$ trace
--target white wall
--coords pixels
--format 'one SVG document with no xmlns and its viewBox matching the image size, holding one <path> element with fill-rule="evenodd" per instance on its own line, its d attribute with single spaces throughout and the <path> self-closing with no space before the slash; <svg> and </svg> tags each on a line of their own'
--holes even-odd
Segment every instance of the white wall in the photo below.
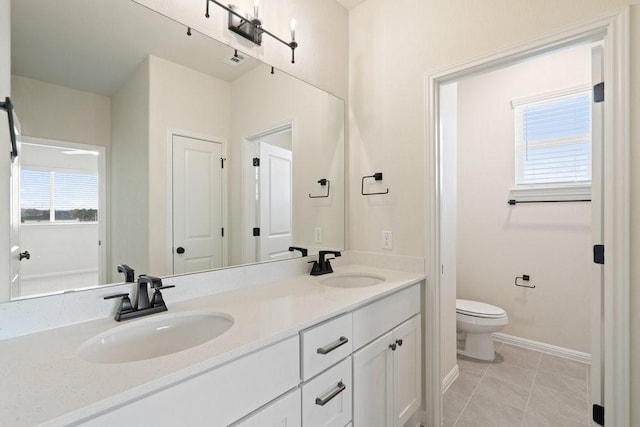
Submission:
<svg viewBox="0 0 640 427">
<path fill-rule="evenodd" d="M 515 166 L 514 115 L 510 101 L 591 83 L 591 49 L 588 44 L 541 57 L 499 70 L 458 81 L 458 176 L 457 297 L 486 302 L 504 308 L 509 316 L 509 323 L 501 332 L 590 354 L 590 295 L 593 276 L 591 246 L 591 203 L 561 203 L 508 205 L 509 190 L 514 187 Z M 535 289 L 527 289 L 514 286 L 515 277 L 529 274 Z"/>
<path fill-rule="evenodd" d="M 61 275 L 79 271 L 95 271 L 97 279 L 98 267 L 98 225 L 94 223 L 75 223 L 71 224 L 31 224 L 22 226 L 20 235 L 22 247 L 29 250 L 32 258 L 27 262 L 23 262 L 21 269 L 21 277 L 27 280 L 34 276 L 42 277 L 52 275 Z M 83 286 L 99 285 L 96 283 L 84 283 Z"/>
<path fill-rule="evenodd" d="M 167 185 L 168 133 L 169 129 L 185 131 L 227 142 L 230 137 L 231 109 L 231 88 L 229 83 L 163 59 L 150 55 L 149 144 L 149 224 L 149 273 L 160 276 L 172 274 L 172 266 L 167 265 L 167 249 L 170 245 L 167 238 Z"/>
<path fill-rule="evenodd" d="M 14 102 L 21 126 L 23 135 L 108 147 L 111 145 L 111 101 L 109 97 L 65 87 L 16 75 L 12 75 L 12 87 Z"/>
<path fill-rule="evenodd" d="M 425 210 L 428 189 L 424 185 L 425 157 L 426 118 L 425 113 L 425 75 L 443 67 L 534 38 L 630 4 L 639 4 L 638 0 L 543 0 L 532 2 L 497 0 L 479 2 L 463 1 L 369 0 L 349 11 L 349 146 L 350 168 L 349 247 L 357 250 L 380 251 L 379 232 L 384 229 L 394 231 L 394 253 L 429 257 L 424 245 L 425 228 L 429 219 Z M 390 188 L 390 195 L 374 204 L 372 199 L 359 196 L 356 191 L 361 177 L 374 171 L 385 171 L 385 182 Z M 635 321 L 632 325 L 634 351 L 631 356 L 634 363 L 634 399 L 640 398 L 640 325 L 638 310 L 632 310 Z M 640 94 L 640 58 L 631 54 L 632 108 L 631 117 L 637 117 Z M 639 217 L 640 207 L 640 168 L 632 168 L 632 218 Z M 631 52 L 637 52 L 640 46 L 640 8 L 633 7 L 631 26 Z M 640 280 L 640 266 L 634 262 L 631 280 L 632 304 L 640 307 L 640 290 L 632 284 Z M 632 226 L 632 260 L 640 252 L 640 228 Z M 632 144 L 632 165 L 640 164 L 640 146 Z M 632 123 L 632 140 L 640 139 L 640 125 Z M 442 301 L 443 307 L 454 307 L 455 301 Z M 634 413 L 634 422 L 640 425 L 640 410 Z M 402 11 L 402 19 L 396 19 L 398 11 Z"/>
<path fill-rule="evenodd" d="M 325 248 L 342 249 L 344 244 L 344 126 L 343 122 L 344 110 L 341 100 L 303 82 L 278 71 L 270 75 L 270 67 L 260 66 L 232 82 L 232 138 L 230 150 L 230 188 L 231 212 L 242 212 L 244 217 L 230 215 L 232 236 L 245 235 L 249 229 L 245 226 L 253 217 L 255 212 L 248 208 L 252 201 L 242 199 L 246 184 L 256 181 L 250 177 L 255 172 L 242 155 L 242 145 L 246 139 L 287 123 L 292 123 L 293 173 L 293 225 L 294 245 L 306 247 L 313 251 Z M 312 199 L 307 196 L 325 191 L 317 182 L 321 177 L 331 180 L 330 198 Z M 230 261 L 237 263 L 243 260 L 241 247 L 233 246 Z M 316 244 L 314 239 L 314 227 L 322 227 L 323 243 Z M 252 97 L 256 92 L 261 94 L 260 98 Z"/>
<path fill-rule="evenodd" d="M 111 193 L 118 196 L 110 199 L 111 228 L 110 233 L 111 250 L 107 265 L 107 283 L 124 280 L 116 270 L 116 265 L 127 264 L 139 273 L 150 273 L 148 244 L 149 234 L 148 222 L 149 198 L 149 150 L 148 146 L 149 136 L 149 63 L 146 59 L 112 97 L 112 120 Z"/>
</svg>

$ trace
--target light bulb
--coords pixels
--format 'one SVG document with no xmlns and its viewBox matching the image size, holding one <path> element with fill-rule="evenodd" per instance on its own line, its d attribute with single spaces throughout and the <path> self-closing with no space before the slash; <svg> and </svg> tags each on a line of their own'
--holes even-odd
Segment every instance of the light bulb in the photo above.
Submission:
<svg viewBox="0 0 640 427">
<path fill-rule="evenodd" d="M 290 22 L 291 33 L 291 37 L 292 41 L 295 41 L 296 19 L 295 21 L 295 18 L 292 18 Z"/>
</svg>

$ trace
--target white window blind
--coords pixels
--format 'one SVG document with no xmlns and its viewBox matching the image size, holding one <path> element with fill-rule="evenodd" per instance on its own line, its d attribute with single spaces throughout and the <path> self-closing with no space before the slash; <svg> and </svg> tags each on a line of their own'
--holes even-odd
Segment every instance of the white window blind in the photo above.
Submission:
<svg viewBox="0 0 640 427">
<path fill-rule="evenodd" d="M 20 196 L 21 222 L 93 222 L 98 220 L 98 174 L 79 173 L 47 170 L 34 170 L 22 168 L 20 175 Z"/>
<path fill-rule="evenodd" d="M 516 158 L 516 185 L 588 184 L 591 180 L 591 91 L 582 89 L 572 91 L 559 96 L 538 97 L 534 102 L 514 101 Z"/>
</svg>

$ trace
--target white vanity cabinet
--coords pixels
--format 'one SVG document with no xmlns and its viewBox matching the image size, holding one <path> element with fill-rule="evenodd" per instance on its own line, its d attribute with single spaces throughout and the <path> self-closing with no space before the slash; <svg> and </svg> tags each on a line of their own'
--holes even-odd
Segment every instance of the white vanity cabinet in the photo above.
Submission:
<svg viewBox="0 0 640 427">
<path fill-rule="evenodd" d="M 232 427 L 302 427 L 301 408 L 301 392 L 299 388 L 296 389 L 262 408 L 238 422 L 233 424 Z"/>
<path fill-rule="evenodd" d="M 59 424 L 94 426 L 111 426 L 121 424 L 125 420 L 127 425 L 269 427 L 402 427 L 421 405 L 421 346 L 420 285 L 416 284 L 376 300 L 359 308 L 314 325 L 288 338 L 206 371 L 192 375 L 179 382 L 148 392 L 101 412 L 70 423 L 64 422 Z"/>
<path fill-rule="evenodd" d="M 186 380 L 142 397 L 94 418 L 76 424 L 86 426 L 146 425 L 165 426 L 200 426 L 217 427 L 228 426 L 242 417 L 266 404 L 275 398 L 297 387 L 300 381 L 299 352 L 299 339 L 297 335 Z M 299 396 L 296 403 L 299 407 Z"/>
<path fill-rule="evenodd" d="M 361 343 L 373 335 L 380 336 L 353 353 L 353 427 L 402 427 L 421 405 L 421 325 L 419 287 L 415 286 L 363 308 L 354 313 L 354 342 Z M 359 329 L 365 338 L 359 337 L 356 333 Z M 388 312 L 389 316 L 384 316 L 382 312 Z M 377 333 L 384 330 L 381 336 Z"/>
</svg>

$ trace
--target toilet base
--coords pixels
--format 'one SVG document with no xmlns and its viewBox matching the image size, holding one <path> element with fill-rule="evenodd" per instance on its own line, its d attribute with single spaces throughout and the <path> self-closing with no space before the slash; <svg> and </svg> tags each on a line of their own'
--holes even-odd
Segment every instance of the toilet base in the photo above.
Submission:
<svg viewBox="0 0 640 427">
<path fill-rule="evenodd" d="M 492 333 L 474 333 L 466 332 L 466 335 L 463 348 L 459 348 L 457 351 L 458 354 L 477 359 L 485 361 L 493 361 L 495 358 L 495 353 Z"/>
</svg>

